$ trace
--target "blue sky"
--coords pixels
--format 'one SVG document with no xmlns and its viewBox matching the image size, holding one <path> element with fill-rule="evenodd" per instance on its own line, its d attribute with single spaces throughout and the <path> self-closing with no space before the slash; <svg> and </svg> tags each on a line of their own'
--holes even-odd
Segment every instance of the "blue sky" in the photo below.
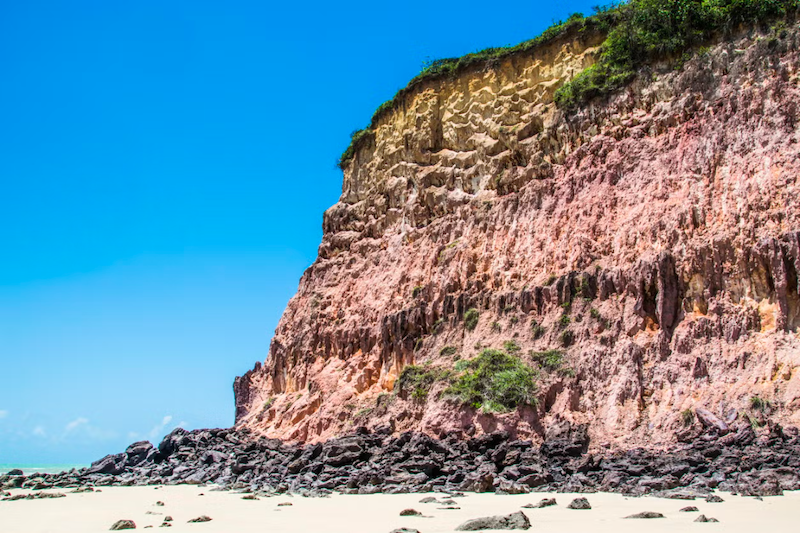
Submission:
<svg viewBox="0 0 800 533">
<path fill-rule="evenodd" d="M 156 441 L 178 424 L 190 428 L 229 426 L 233 421 L 232 380 L 265 358 L 273 330 L 304 269 L 313 262 L 321 236 L 322 212 L 338 200 L 342 178 L 334 163 L 348 143 L 350 132 L 367 124 L 375 108 L 418 73 L 424 61 L 524 41 L 574 11 L 589 12 L 593 2 L 426 2 L 274 3 L 253 1 L 141 0 L 134 2 L 25 0 L 0 2 L 0 183 L 0 463 L 88 462 L 142 438 Z"/>
</svg>

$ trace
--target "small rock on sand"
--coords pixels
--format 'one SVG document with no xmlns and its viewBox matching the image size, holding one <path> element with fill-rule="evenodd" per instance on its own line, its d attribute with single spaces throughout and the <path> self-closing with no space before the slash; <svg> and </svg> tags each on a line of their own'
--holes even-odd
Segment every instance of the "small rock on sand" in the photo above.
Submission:
<svg viewBox="0 0 800 533">
<path fill-rule="evenodd" d="M 711 503 L 720 503 L 726 501 L 723 499 L 719 496 L 715 494 L 711 494 L 706 498 L 706 502 Z"/>
<path fill-rule="evenodd" d="M 293 504 L 290 502 L 280 502 L 282 503 L 278 503 L 277 506 L 280 507 L 292 506 Z"/>
<path fill-rule="evenodd" d="M 693 506 L 688 506 L 679 510 L 679 512 L 698 512 L 699 510 L 697 507 Z"/>
<path fill-rule="evenodd" d="M 189 520 L 188 523 L 199 523 L 208 522 L 212 520 L 212 518 L 206 515 L 202 515 L 202 516 Z"/>
<path fill-rule="evenodd" d="M 501 516 L 483 517 L 469 520 L 456 528 L 457 531 L 474 531 L 488 529 L 500 529 L 504 530 L 521 529 L 526 530 L 531 527 L 530 521 L 524 513 L 520 511 L 509 515 Z"/>
<path fill-rule="evenodd" d="M 165 522 L 172 522 L 173 520 L 173 518 L 172 517 L 168 515 L 162 520 Z"/>
<path fill-rule="evenodd" d="M 705 523 L 709 523 L 713 522 L 715 523 L 719 521 L 715 518 L 707 517 L 706 516 L 701 514 L 701 515 L 697 517 L 698 518 L 693 521 L 696 522 Z"/>
<path fill-rule="evenodd" d="M 422 516 L 422 513 L 414 509 L 408 508 L 410 509 L 405 509 L 400 512 L 400 516 Z"/>
<path fill-rule="evenodd" d="M 163 507 L 165 505 L 164 502 L 160 501 L 158 501 L 154 504 L 157 506 Z"/>
<path fill-rule="evenodd" d="M 247 494 L 241 497 L 244 500 L 259 500 L 259 499 L 256 495 L 252 494 Z"/>
<path fill-rule="evenodd" d="M 134 521 L 130 520 L 119 520 L 113 524 L 110 529 L 112 531 L 125 530 L 132 529 L 136 529 L 136 525 Z"/>
<path fill-rule="evenodd" d="M 437 499 L 434 497 L 429 497 L 426 497 L 420 500 L 419 503 L 439 503 Z"/>
<path fill-rule="evenodd" d="M 557 505 L 556 498 L 546 498 L 535 504 L 528 504 L 521 506 L 524 508 L 543 508 Z"/>
<path fill-rule="evenodd" d="M 390 533 L 420 533 L 420 531 L 416 529 L 408 528 L 399 528 L 391 531 Z"/>
<path fill-rule="evenodd" d="M 580 497 L 575 499 L 566 507 L 569 509 L 583 510 L 587 510 L 591 509 L 591 506 L 586 498 Z"/>
<path fill-rule="evenodd" d="M 638 513 L 624 517 L 627 519 L 645 519 L 664 518 L 664 515 L 662 513 L 646 511 Z"/>
</svg>

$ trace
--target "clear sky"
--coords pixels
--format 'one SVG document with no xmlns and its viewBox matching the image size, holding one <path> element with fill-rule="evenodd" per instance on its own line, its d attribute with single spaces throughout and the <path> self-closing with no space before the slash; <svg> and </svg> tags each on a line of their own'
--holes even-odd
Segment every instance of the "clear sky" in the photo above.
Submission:
<svg viewBox="0 0 800 533">
<path fill-rule="evenodd" d="M 266 357 L 272 332 L 304 269 L 315 260 L 323 211 L 338 200 L 342 175 L 334 166 L 352 131 L 366 125 L 375 109 L 418 73 L 424 61 L 524 41 L 573 11 L 588 13 L 593 2 L 448 2 L 294 2 L 173 0 L 89 1 L 0 1 L 0 422 L 0 463 L 86 463 L 141 439 L 158 440 L 176 425 L 192 428 L 229 426 L 233 421 L 232 380 Z"/>
</svg>

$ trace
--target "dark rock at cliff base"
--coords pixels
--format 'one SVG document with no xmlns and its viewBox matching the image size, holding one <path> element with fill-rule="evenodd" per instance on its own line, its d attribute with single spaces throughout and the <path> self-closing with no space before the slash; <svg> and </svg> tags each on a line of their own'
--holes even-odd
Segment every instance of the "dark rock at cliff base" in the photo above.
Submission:
<svg viewBox="0 0 800 533">
<path fill-rule="evenodd" d="M 528 504 L 521 506 L 524 508 L 543 508 L 557 505 L 556 498 L 546 498 L 535 504 Z"/>
<path fill-rule="evenodd" d="M 497 530 L 506 530 L 521 529 L 526 530 L 531 527 L 530 521 L 526 515 L 520 511 L 504 516 L 485 517 L 469 520 L 456 528 L 457 531 L 472 531 L 492 529 Z"/>
<path fill-rule="evenodd" d="M 567 421 L 563 420 L 555 423 L 549 427 L 545 436 L 545 440 L 540 449 L 541 454 L 547 456 L 577 457 L 586 452 L 589 444 L 588 425 L 574 425 Z"/>
<path fill-rule="evenodd" d="M 753 440 L 736 436 L 749 434 L 742 422 L 725 435 L 711 430 L 666 451 L 639 449 L 578 455 L 563 454 L 547 455 L 529 441 L 513 441 L 502 431 L 467 440 L 448 438 L 441 440 L 418 434 L 358 433 L 325 443 L 302 446 L 264 438 L 244 430 L 217 430 L 176 431 L 169 434 L 159 447 L 172 452 L 167 456 L 152 450 L 136 466 L 127 466 L 128 452 L 105 457 L 87 469 L 28 477 L 0 475 L 0 489 L 30 489 L 52 487 L 74 487 L 203 483 L 215 484 L 223 488 L 267 494 L 291 493 L 319 498 L 336 491 L 350 494 L 433 492 L 457 497 L 460 490 L 503 493 L 528 491 L 592 493 L 599 490 L 636 495 L 648 494 L 670 498 L 687 499 L 709 495 L 712 490 L 736 491 L 744 495 L 769 495 L 800 488 L 800 439 L 793 427 L 771 434 L 764 427 Z M 550 436 L 557 441 L 581 431 L 565 424 Z M 138 443 L 127 450 L 139 457 L 148 447 Z M 300 459 L 304 465 L 293 474 L 289 466 Z M 348 464 L 331 466 L 349 453 Z M 454 505 L 454 499 L 439 500 L 441 507 Z"/>
<path fill-rule="evenodd" d="M 119 520 L 113 524 L 110 529 L 112 531 L 136 529 L 136 525 L 134 521 L 130 520 Z"/>
<path fill-rule="evenodd" d="M 13 469 L 7 472 L 8 477 L 9 476 L 21 476 L 25 473 L 22 470 L 18 469 Z"/>
<path fill-rule="evenodd" d="M 586 498 L 580 497 L 574 499 L 567 507 L 568 509 L 583 510 L 587 510 L 591 509 L 591 506 Z"/>
<path fill-rule="evenodd" d="M 626 516 L 625 519 L 649 519 L 664 518 L 664 515 L 662 513 L 646 511 Z"/>
</svg>

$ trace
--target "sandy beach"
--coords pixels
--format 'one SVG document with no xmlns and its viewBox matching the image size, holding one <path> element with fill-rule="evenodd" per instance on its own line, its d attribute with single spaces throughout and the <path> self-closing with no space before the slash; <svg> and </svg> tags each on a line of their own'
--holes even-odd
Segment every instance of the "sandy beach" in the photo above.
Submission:
<svg viewBox="0 0 800 533">
<path fill-rule="evenodd" d="M 211 487 L 187 486 L 161 487 L 108 487 L 97 493 L 67 493 L 65 498 L 0 502 L 0 531 L 8 533 L 90 533 L 107 531 L 119 519 L 133 519 L 139 531 L 147 526 L 159 527 L 166 515 L 173 518 L 171 531 L 222 533 L 270 532 L 387 533 L 401 527 L 418 529 L 422 533 L 451 532 L 466 520 L 483 516 L 507 514 L 521 510 L 530 518 L 532 530 L 544 532 L 634 532 L 646 527 L 648 531 L 684 531 L 712 529 L 725 532 L 794 531 L 800 518 L 800 492 L 788 492 L 783 496 L 758 499 L 721 493 L 724 503 L 709 503 L 701 499 L 690 501 L 664 499 L 652 497 L 631 498 L 615 494 L 558 494 L 496 495 L 492 493 L 471 494 L 455 499 L 460 509 L 439 509 L 440 504 L 419 502 L 425 495 L 443 499 L 442 494 L 360 495 L 333 495 L 328 498 L 308 498 L 284 495 L 245 501 L 239 493 L 210 491 Z M 536 502 L 545 497 L 556 497 L 558 506 L 540 509 L 520 509 L 523 505 Z M 592 510 L 571 510 L 566 507 L 577 496 L 585 496 L 592 506 Z M 624 519 L 629 515 L 644 511 L 661 512 L 665 519 Z M 399 516 L 400 511 L 411 507 L 423 513 L 423 517 Z M 719 523 L 693 523 L 700 514 L 719 519 Z M 202 514 L 213 519 L 204 523 L 186 523 Z M 697 506 L 700 512 L 685 513 L 678 510 L 689 505 Z M 11 494 L 31 492 L 16 490 Z M 288 501 L 292 506 L 278 506 Z"/>
</svg>

